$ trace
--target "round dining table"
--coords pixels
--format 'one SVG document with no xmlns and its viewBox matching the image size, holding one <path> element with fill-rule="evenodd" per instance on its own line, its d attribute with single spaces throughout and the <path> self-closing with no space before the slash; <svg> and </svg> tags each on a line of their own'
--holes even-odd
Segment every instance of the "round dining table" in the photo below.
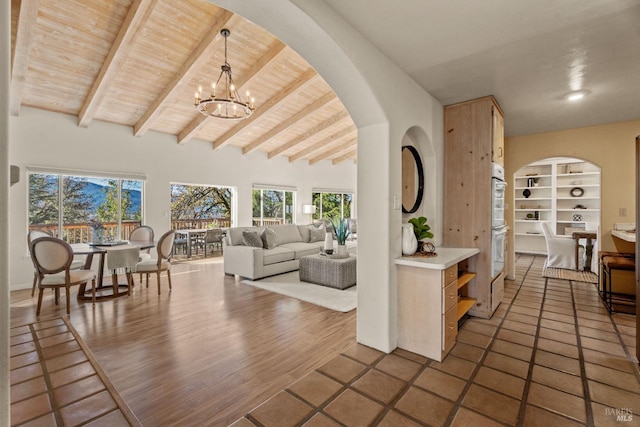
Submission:
<svg viewBox="0 0 640 427">
<path fill-rule="evenodd" d="M 105 260 L 110 250 L 117 250 L 121 249 L 125 246 L 132 247 L 137 246 L 141 250 L 153 248 L 156 244 L 152 241 L 147 241 L 132 240 L 128 241 L 111 242 L 102 244 L 95 244 L 83 243 L 71 244 L 74 255 L 86 255 L 84 269 L 91 269 L 93 261 L 94 255 L 99 255 L 96 289 L 96 300 L 117 298 L 129 294 L 129 284 L 120 284 L 117 281 L 117 274 L 112 274 L 112 286 L 104 286 L 104 278 Z M 91 290 L 86 289 L 87 284 L 81 284 L 79 288 L 77 300 L 92 300 Z M 128 276 L 127 281 L 132 280 Z"/>
</svg>

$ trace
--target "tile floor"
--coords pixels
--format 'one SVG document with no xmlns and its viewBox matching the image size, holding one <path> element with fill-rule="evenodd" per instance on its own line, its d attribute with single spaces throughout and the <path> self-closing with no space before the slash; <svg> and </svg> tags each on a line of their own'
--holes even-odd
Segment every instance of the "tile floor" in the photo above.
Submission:
<svg viewBox="0 0 640 427">
<path fill-rule="evenodd" d="M 504 301 L 491 320 L 470 318 L 461 326 L 455 347 L 442 363 L 398 349 L 389 355 L 358 344 L 271 398 L 234 423 L 235 427 L 268 426 L 425 426 L 623 426 L 640 425 L 640 381 L 635 354 L 635 317 L 627 314 L 608 315 L 593 284 L 541 278 L 544 257 L 520 256 L 517 261 L 515 281 L 506 281 Z"/>
<path fill-rule="evenodd" d="M 87 348 L 71 325 L 63 317 L 12 328 L 10 334 L 11 426 L 79 426 L 83 425 L 100 426 L 140 426 L 139 422 L 115 390 Z"/>
</svg>

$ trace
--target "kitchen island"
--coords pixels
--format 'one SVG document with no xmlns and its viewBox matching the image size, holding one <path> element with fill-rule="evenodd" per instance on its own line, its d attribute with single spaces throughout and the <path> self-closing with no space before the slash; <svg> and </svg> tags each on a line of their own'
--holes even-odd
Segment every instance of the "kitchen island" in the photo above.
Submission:
<svg viewBox="0 0 640 427">
<path fill-rule="evenodd" d="M 396 259 L 398 282 L 398 347 L 427 357 L 439 361 L 444 359 L 456 342 L 458 322 L 477 301 L 467 296 L 466 287 L 475 277 L 475 273 L 467 271 L 468 260 L 480 252 L 478 248 L 456 248 L 438 247 L 434 257 L 412 256 L 404 256 Z"/>
</svg>

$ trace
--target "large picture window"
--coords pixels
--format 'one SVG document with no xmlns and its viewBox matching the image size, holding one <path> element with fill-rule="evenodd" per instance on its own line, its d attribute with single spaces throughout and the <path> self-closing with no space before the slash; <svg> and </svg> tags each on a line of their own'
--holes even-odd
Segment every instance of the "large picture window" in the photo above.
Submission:
<svg viewBox="0 0 640 427">
<path fill-rule="evenodd" d="M 172 229 L 194 229 L 230 227 L 232 222 L 233 190 L 229 187 L 183 184 L 172 183 L 171 188 L 171 213 Z"/>
<path fill-rule="evenodd" d="M 326 192 L 314 191 L 312 194 L 313 205 L 316 206 L 316 213 L 312 215 L 314 219 L 330 218 L 334 219 L 341 218 L 352 218 L 352 211 L 353 193 L 345 192 Z"/>
<path fill-rule="evenodd" d="M 280 189 L 276 189 L 254 188 L 252 196 L 252 214 L 254 226 L 285 224 L 292 224 L 295 220 L 294 213 L 295 191 Z"/>
<path fill-rule="evenodd" d="M 84 175 L 30 171 L 28 175 L 29 207 L 29 230 L 39 229 L 72 243 L 91 242 L 91 223 L 100 222 L 105 230 L 105 238 L 113 240 L 127 239 L 131 231 L 142 223 L 143 180 L 126 178 Z"/>
</svg>

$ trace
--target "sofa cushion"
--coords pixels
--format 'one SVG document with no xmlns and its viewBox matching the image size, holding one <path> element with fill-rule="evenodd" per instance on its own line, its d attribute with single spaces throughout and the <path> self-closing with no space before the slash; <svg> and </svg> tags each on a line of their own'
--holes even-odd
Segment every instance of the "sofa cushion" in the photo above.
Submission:
<svg viewBox="0 0 640 427">
<path fill-rule="evenodd" d="M 242 240 L 244 245 L 253 247 L 262 248 L 263 246 L 263 241 L 261 237 L 257 231 L 245 230 L 242 234 Z"/>
<path fill-rule="evenodd" d="M 298 225 L 298 230 L 302 238 L 302 242 L 304 242 L 308 243 L 310 240 L 310 225 Z"/>
<path fill-rule="evenodd" d="M 276 232 L 277 236 L 278 244 L 280 245 L 293 242 L 302 242 L 303 240 L 298 228 L 295 224 L 286 224 L 272 227 L 272 229 Z"/>
<path fill-rule="evenodd" d="M 294 252 L 294 258 L 298 259 L 303 256 L 316 254 L 320 252 L 321 247 L 314 243 L 295 242 L 282 245 L 278 248 L 285 248 Z"/>
<path fill-rule="evenodd" d="M 294 255 L 295 253 L 292 249 L 280 246 L 273 249 L 263 249 L 263 265 L 269 265 L 294 259 Z"/>
<path fill-rule="evenodd" d="M 244 231 L 256 231 L 259 235 L 265 227 L 233 227 L 228 229 L 228 241 L 230 245 L 243 245 L 243 237 L 242 235 Z"/>
<path fill-rule="evenodd" d="M 324 241 L 326 233 L 326 230 L 323 228 L 317 228 L 314 227 L 310 228 L 310 237 L 309 242 L 315 242 Z"/>
<path fill-rule="evenodd" d="M 265 249 L 272 249 L 278 246 L 279 243 L 276 232 L 270 227 L 266 227 L 263 231 L 261 235 L 262 241 Z"/>
</svg>

